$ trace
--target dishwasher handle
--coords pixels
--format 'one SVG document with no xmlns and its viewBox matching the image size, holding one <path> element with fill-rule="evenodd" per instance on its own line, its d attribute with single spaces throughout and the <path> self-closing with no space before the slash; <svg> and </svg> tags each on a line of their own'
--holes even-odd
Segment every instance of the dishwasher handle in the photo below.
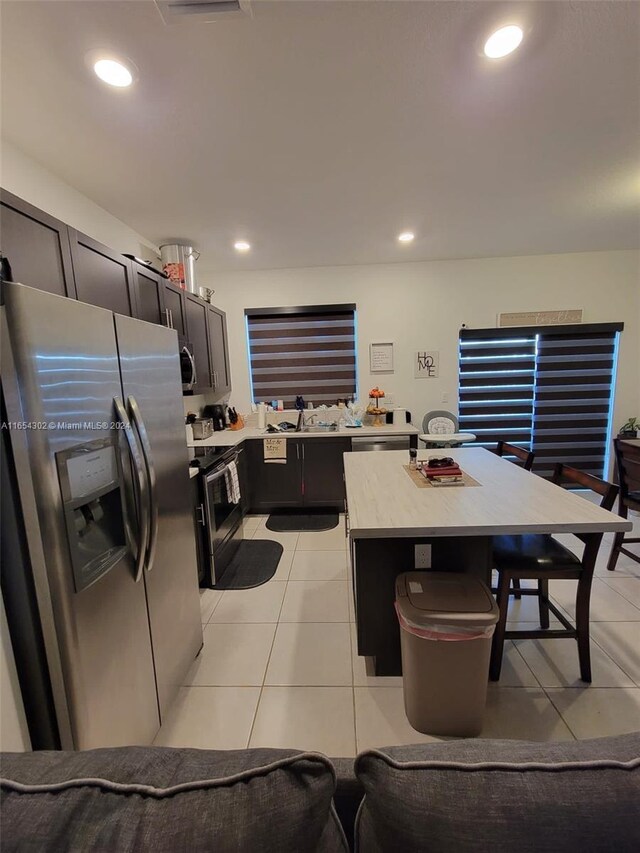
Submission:
<svg viewBox="0 0 640 853">
<path fill-rule="evenodd" d="M 408 450 L 410 445 L 410 439 L 409 435 L 390 435 L 386 436 L 365 436 L 352 438 L 352 451 L 372 451 L 395 450 Z"/>
</svg>

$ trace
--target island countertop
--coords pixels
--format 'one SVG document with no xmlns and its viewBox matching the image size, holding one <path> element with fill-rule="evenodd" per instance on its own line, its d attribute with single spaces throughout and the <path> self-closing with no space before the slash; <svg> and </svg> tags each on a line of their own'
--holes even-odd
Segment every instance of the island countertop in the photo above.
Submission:
<svg viewBox="0 0 640 853">
<path fill-rule="evenodd" d="M 482 448 L 446 448 L 446 454 L 454 458 L 463 470 L 478 482 L 480 486 L 462 486 L 419 488 L 404 468 L 409 462 L 408 451 L 344 454 L 345 478 L 350 532 L 351 538 L 490 536 L 502 534 L 541 533 L 611 532 L 632 530 L 631 522 L 602 509 L 578 494 L 571 493 Z M 433 456 L 433 450 L 418 451 L 418 460 Z"/>
</svg>

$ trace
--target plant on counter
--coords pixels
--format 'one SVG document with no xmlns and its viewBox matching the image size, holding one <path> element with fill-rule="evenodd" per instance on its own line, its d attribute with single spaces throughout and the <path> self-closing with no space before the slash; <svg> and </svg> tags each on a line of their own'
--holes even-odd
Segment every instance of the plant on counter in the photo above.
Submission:
<svg viewBox="0 0 640 853">
<path fill-rule="evenodd" d="M 627 421 L 619 430 L 619 435 L 623 435 L 629 437 L 637 437 L 638 425 L 638 421 L 636 417 L 630 417 Z"/>
</svg>

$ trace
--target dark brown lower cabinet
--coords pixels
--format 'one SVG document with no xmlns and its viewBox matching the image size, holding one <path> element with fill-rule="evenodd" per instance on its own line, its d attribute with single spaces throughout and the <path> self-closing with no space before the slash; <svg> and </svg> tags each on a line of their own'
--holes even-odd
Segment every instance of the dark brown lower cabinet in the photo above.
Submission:
<svg viewBox="0 0 640 853">
<path fill-rule="evenodd" d="M 351 450 L 351 440 L 345 437 L 334 438 L 318 437 L 314 438 L 286 438 L 287 454 L 286 463 L 265 461 L 263 441 L 258 439 L 245 441 L 250 492 L 250 503 L 252 511 L 256 512 L 290 508 L 319 507 L 342 510 L 344 505 L 343 453 Z"/>
<path fill-rule="evenodd" d="M 343 510 L 345 493 L 344 486 L 344 470 L 343 453 L 351 451 L 351 439 L 346 437 L 323 437 L 304 439 L 300 441 L 302 454 L 303 476 L 303 505 L 311 507 L 333 507 Z"/>
<path fill-rule="evenodd" d="M 264 457 L 263 440 L 256 439 L 244 442 L 250 485 L 250 503 L 253 512 L 268 511 L 280 508 L 292 508 L 300 506 L 302 501 L 302 460 L 299 439 L 286 439 L 286 463 L 275 461 L 265 461 Z"/>
</svg>

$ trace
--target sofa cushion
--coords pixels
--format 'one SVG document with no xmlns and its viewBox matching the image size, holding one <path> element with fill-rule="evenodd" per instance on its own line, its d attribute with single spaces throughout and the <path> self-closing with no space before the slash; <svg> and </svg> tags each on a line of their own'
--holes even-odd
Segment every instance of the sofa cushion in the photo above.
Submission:
<svg viewBox="0 0 640 853">
<path fill-rule="evenodd" d="M 171 853 L 205 851 L 283 851 L 331 853 L 348 849 L 332 803 L 336 777 L 330 761 L 320 754 L 268 749 L 226 751 L 133 747 L 73 752 L 40 752 L 1 756 L 1 851 L 99 851 Z"/>
<path fill-rule="evenodd" d="M 640 733 L 598 740 L 541 744 L 511 741 L 467 740 L 367 751 L 357 757 L 355 770 L 364 787 L 365 795 L 356 823 L 356 848 L 359 853 L 431 853 L 474 853 L 478 851 L 530 853 L 640 851 Z"/>
</svg>

